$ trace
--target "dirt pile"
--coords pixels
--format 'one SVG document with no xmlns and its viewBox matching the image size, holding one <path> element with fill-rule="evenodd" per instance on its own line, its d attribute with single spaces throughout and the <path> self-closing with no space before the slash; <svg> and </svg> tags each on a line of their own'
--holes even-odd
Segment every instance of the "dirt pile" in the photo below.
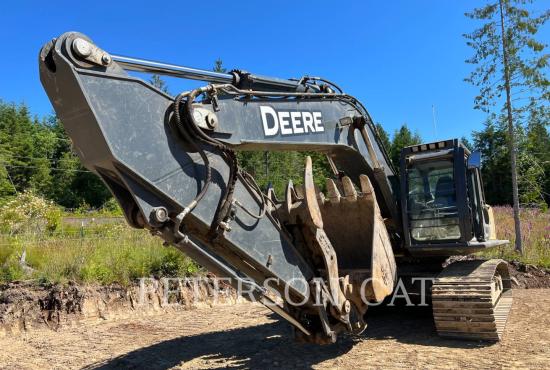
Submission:
<svg viewBox="0 0 550 370">
<path fill-rule="evenodd" d="M 181 279 L 166 280 L 144 279 L 134 286 L 126 287 L 114 284 L 106 286 L 92 285 L 81 286 L 74 283 L 64 284 L 38 284 L 34 282 L 16 282 L 0 285 L 0 336 L 17 333 L 30 329 L 45 327 L 55 330 L 62 326 L 70 326 L 106 320 L 144 316 L 167 311 L 176 311 L 217 304 L 233 304 L 240 300 L 231 288 L 219 285 L 212 278 L 205 278 L 197 281 Z"/>
<path fill-rule="evenodd" d="M 510 274 L 512 278 L 513 288 L 533 289 L 538 288 L 550 288 L 550 270 L 540 267 L 518 261 L 508 261 Z M 445 261 L 444 266 L 446 266 L 454 262 L 468 260 L 486 259 L 473 255 L 468 255 L 466 256 L 451 256 Z"/>
<path fill-rule="evenodd" d="M 518 261 L 509 261 L 510 269 L 510 273 L 513 279 L 514 287 L 529 289 L 538 288 L 550 288 L 550 270 L 542 268 L 529 264 L 525 264 Z"/>
</svg>

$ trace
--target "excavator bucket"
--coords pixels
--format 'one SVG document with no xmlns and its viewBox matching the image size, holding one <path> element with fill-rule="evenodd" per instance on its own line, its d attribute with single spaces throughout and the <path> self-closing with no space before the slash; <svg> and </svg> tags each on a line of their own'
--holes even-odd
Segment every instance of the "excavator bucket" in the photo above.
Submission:
<svg viewBox="0 0 550 370">
<path fill-rule="evenodd" d="M 304 180 L 304 185 L 294 186 L 290 181 L 287 189 L 285 199 L 278 207 L 279 217 L 289 223 L 300 224 L 300 220 L 309 220 L 318 228 L 322 229 L 330 241 L 336 256 L 339 277 L 346 277 L 349 289 L 353 289 L 356 298 L 373 302 L 380 302 L 392 292 L 396 282 L 396 264 L 389 236 L 377 202 L 372 184 L 366 175 L 361 175 L 359 187 L 355 185 L 349 177 L 345 176 L 338 180 L 326 179 L 326 193 L 321 192 L 313 184 L 311 160 L 308 156 L 306 162 Z"/>
<path fill-rule="evenodd" d="M 395 284 L 396 266 L 389 236 L 379 209 L 371 182 L 366 175 L 361 175 L 359 192 L 355 187 L 350 178 L 345 176 L 340 180 L 327 179 L 327 197 L 321 197 L 322 201 L 321 213 L 325 224 L 325 229 L 338 254 L 341 273 L 349 272 L 351 277 L 363 279 L 366 272 L 372 280 L 372 284 L 367 285 L 368 291 L 367 298 L 379 302 L 391 293 Z M 370 261 L 370 271 L 362 271 L 360 266 L 364 265 L 364 261 Z"/>
</svg>

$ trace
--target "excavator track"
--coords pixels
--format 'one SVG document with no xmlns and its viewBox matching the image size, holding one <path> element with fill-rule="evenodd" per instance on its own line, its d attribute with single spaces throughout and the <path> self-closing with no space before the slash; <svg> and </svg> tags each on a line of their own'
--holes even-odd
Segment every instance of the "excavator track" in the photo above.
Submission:
<svg viewBox="0 0 550 370">
<path fill-rule="evenodd" d="M 500 341 L 502 337 L 512 304 L 512 292 L 508 266 L 504 260 L 495 259 L 486 261 L 477 260 L 456 262 L 450 265 L 441 272 L 435 280 L 432 289 L 432 303 L 434 319 L 437 331 L 440 336 L 474 340 Z"/>
</svg>

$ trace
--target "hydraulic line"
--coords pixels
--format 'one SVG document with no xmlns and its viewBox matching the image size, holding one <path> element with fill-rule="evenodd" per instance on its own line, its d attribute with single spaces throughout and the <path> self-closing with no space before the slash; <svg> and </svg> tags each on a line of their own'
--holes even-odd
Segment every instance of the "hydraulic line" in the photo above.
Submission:
<svg viewBox="0 0 550 370">
<path fill-rule="evenodd" d="M 298 80 L 298 84 L 305 84 L 309 81 L 320 81 L 325 83 L 329 86 L 331 86 L 335 88 L 340 94 L 343 94 L 343 91 L 338 85 L 331 81 L 320 77 L 305 76 Z"/>
<path fill-rule="evenodd" d="M 202 188 L 193 201 L 188 204 L 180 214 L 178 218 L 180 218 L 179 222 L 181 223 L 181 219 L 187 214 L 194 209 L 197 204 L 204 196 L 208 188 L 211 181 L 211 167 L 207 156 L 203 148 L 199 147 L 191 137 L 187 131 L 183 126 L 180 114 L 180 108 L 182 99 L 188 94 L 182 93 L 177 96 L 174 103 L 174 114 L 176 122 L 177 127 L 179 131 L 184 137 L 187 142 L 192 146 L 194 150 L 198 152 L 202 159 L 205 166 L 206 173 L 205 175 L 204 184 Z"/>
<path fill-rule="evenodd" d="M 193 114 L 193 102 L 197 96 L 205 92 L 210 92 L 214 90 L 214 86 L 210 85 L 209 86 L 196 89 L 192 91 L 187 95 L 186 110 L 189 125 L 195 137 L 202 142 L 215 148 L 221 153 L 224 160 L 228 165 L 230 170 L 227 186 L 215 214 L 214 220 L 211 226 L 210 234 L 213 239 L 218 235 L 218 227 L 230 213 L 235 185 L 237 180 L 238 164 L 237 158 L 233 150 L 221 142 L 205 134 L 199 127 L 195 121 Z"/>
<path fill-rule="evenodd" d="M 267 204 L 266 199 L 268 199 L 266 195 L 262 192 L 259 186 L 253 177 L 247 172 L 241 169 L 239 172 L 242 178 L 244 183 L 252 188 L 258 195 L 261 199 L 262 203 L 261 204 L 261 209 L 259 214 L 255 215 L 242 204 L 238 200 L 234 200 L 235 205 L 239 206 L 243 211 L 253 218 L 260 219 L 264 217 L 266 212 Z"/>
</svg>

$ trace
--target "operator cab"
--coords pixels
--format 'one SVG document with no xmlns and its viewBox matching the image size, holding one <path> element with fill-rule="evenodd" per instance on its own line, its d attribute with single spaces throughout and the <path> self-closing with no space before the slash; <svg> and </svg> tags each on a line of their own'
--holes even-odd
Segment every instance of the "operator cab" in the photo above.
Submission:
<svg viewBox="0 0 550 370">
<path fill-rule="evenodd" d="M 401 153 L 400 169 L 401 177 L 401 206 L 406 247 L 412 255 L 441 255 L 468 254 L 490 247 L 505 244 L 509 241 L 496 240 L 492 210 L 485 202 L 481 179 L 479 151 L 471 153 L 459 140 L 454 139 L 405 147 Z"/>
</svg>

